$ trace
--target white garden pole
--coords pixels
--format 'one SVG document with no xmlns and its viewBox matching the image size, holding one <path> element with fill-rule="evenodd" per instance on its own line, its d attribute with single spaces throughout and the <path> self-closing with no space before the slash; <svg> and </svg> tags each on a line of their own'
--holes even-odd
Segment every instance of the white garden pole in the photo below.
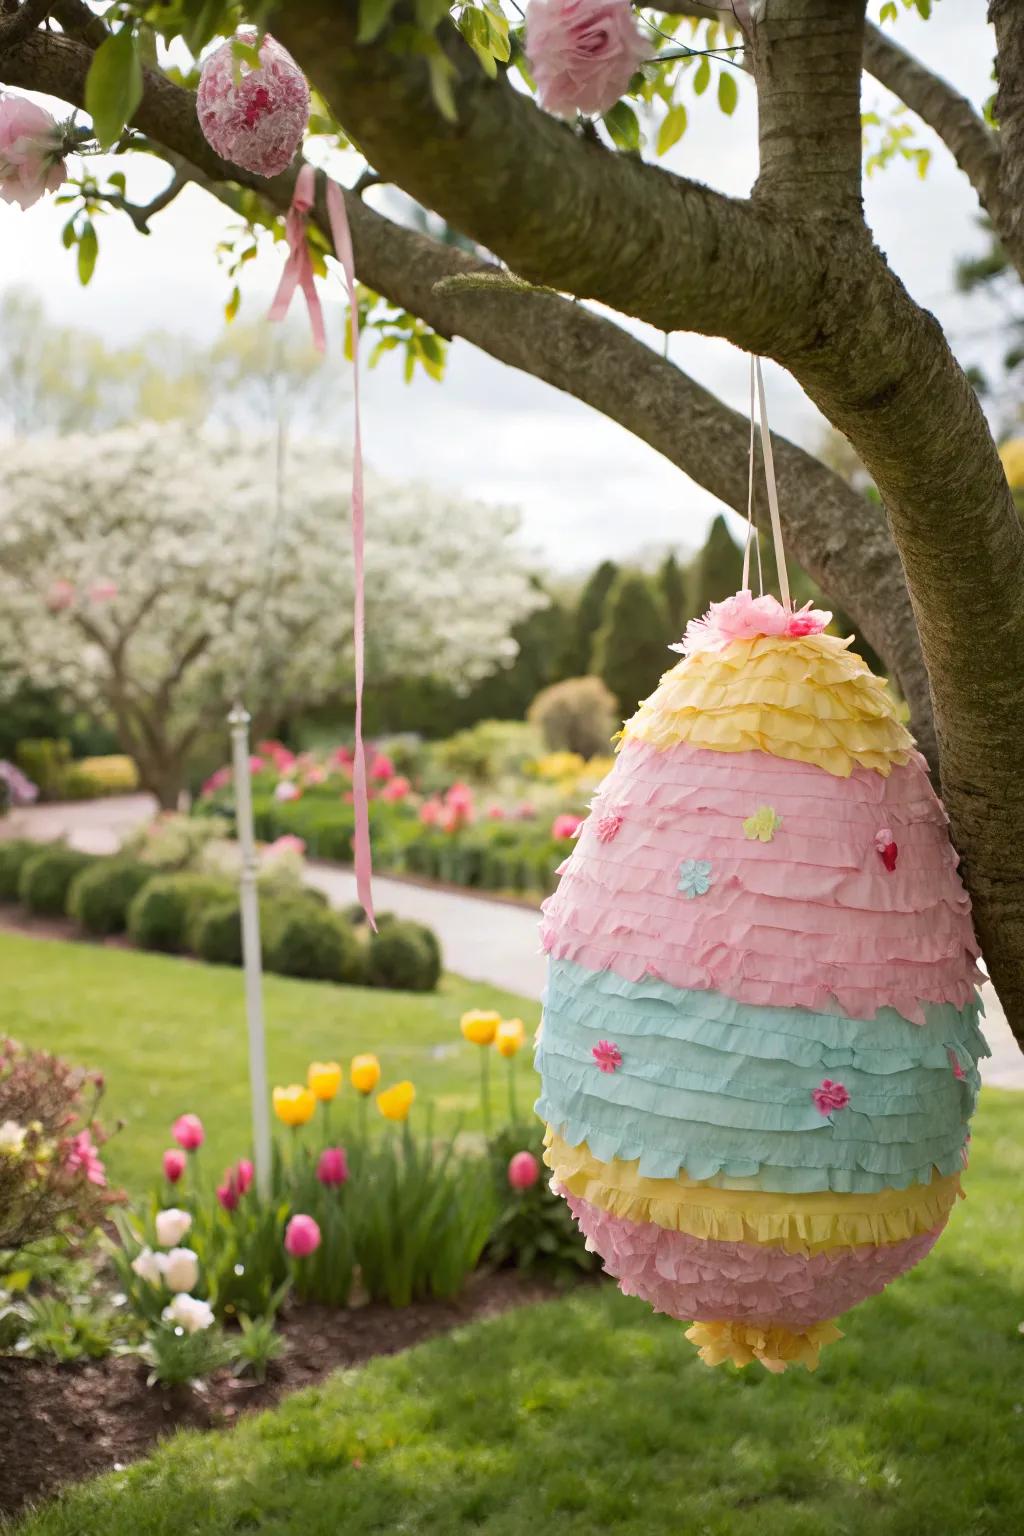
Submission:
<svg viewBox="0 0 1024 1536">
<path fill-rule="evenodd" d="M 241 852 L 240 894 L 243 959 L 249 1043 L 249 1064 L 252 1110 L 253 1154 L 255 1183 L 260 1196 L 269 1197 L 271 1185 L 271 1140 L 268 1107 L 259 910 L 257 884 L 258 862 L 255 842 L 251 790 L 249 736 L 250 715 L 241 703 L 236 703 L 228 717 L 232 741 L 236 834 Z"/>
</svg>

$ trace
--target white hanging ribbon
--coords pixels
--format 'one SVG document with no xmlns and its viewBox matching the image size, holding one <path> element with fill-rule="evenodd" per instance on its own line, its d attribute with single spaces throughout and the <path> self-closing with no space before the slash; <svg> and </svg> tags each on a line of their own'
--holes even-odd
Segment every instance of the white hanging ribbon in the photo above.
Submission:
<svg viewBox="0 0 1024 1536">
<path fill-rule="evenodd" d="M 759 357 L 752 360 L 758 398 L 760 434 L 770 515 L 782 603 L 787 612 L 792 612 L 792 606 L 785 557 L 770 432 L 768 426 L 766 402 L 762 372 Z"/>
<path fill-rule="evenodd" d="M 748 456 L 748 491 L 747 524 L 744 551 L 741 588 L 745 591 L 749 589 L 751 543 L 753 542 L 757 554 L 759 594 L 763 596 L 764 588 L 762 563 L 759 536 L 753 520 L 755 420 L 755 360 L 751 355 L 750 369 L 749 425 L 750 429 Z"/>
</svg>

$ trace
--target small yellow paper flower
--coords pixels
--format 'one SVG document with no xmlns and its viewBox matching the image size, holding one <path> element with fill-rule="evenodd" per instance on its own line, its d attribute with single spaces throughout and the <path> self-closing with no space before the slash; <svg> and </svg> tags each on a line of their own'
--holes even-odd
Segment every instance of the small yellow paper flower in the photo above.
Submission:
<svg viewBox="0 0 1024 1536">
<path fill-rule="evenodd" d="M 365 1053 L 353 1057 L 350 1069 L 350 1080 L 353 1086 L 360 1094 L 367 1095 L 371 1094 L 381 1078 L 381 1067 L 378 1059 L 373 1053 Z"/>
<path fill-rule="evenodd" d="M 311 1062 L 306 1075 L 308 1087 L 319 1101 L 324 1102 L 333 1100 L 341 1087 L 342 1079 L 342 1068 L 337 1062 Z"/>
<path fill-rule="evenodd" d="M 782 825 L 782 818 L 778 816 L 772 807 L 766 805 L 758 808 L 757 812 L 743 821 L 743 827 L 744 834 L 748 839 L 767 842 L 772 840 L 776 832 Z"/>
<path fill-rule="evenodd" d="M 521 1019 L 502 1019 L 497 1028 L 494 1042 L 499 1054 L 506 1058 L 514 1057 L 525 1043 L 525 1029 Z"/>
<path fill-rule="evenodd" d="M 416 1091 L 412 1081 L 405 1080 L 394 1085 L 377 1095 L 377 1105 L 380 1112 L 385 1118 L 398 1122 L 405 1122 L 416 1097 Z"/>
<path fill-rule="evenodd" d="M 488 1046 L 493 1043 L 501 1020 L 500 1014 L 495 1011 L 472 1010 L 463 1014 L 460 1021 L 461 1032 L 467 1040 L 480 1046 Z"/>
<path fill-rule="evenodd" d="M 317 1101 L 315 1094 L 307 1087 L 299 1084 L 293 1084 L 286 1088 L 275 1087 L 272 1096 L 273 1109 L 278 1118 L 284 1124 L 293 1128 L 307 1124 L 315 1113 Z"/>
</svg>

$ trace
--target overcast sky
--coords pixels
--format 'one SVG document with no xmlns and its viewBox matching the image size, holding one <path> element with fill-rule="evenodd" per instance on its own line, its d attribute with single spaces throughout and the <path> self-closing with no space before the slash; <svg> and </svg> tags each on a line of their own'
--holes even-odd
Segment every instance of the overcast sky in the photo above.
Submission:
<svg viewBox="0 0 1024 1536">
<path fill-rule="evenodd" d="M 650 545 L 672 545 L 684 552 L 697 545 L 719 504 L 649 448 L 606 419 L 531 378 L 503 367 L 460 340 L 452 346 L 447 377 L 441 386 L 419 378 L 411 388 L 402 382 L 399 365 L 386 358 L 367 379 L 365 417 L 368 458 L 381 473 L 425 479 L 485 500 L 516 503 L 523 514 L 523 536 L 554 566 L 570 571 Z M 101 330 L 112 340 L 128 340 L 157 325 L 201 338 L 217 334 L 229 285 L 213 254 L 228 217 L 221 206 L 191 187 L 157 219 L 147 240 L 115 216 L 103 220 L 98 270 L 89 289 L 81 289 L 58 236 L 65 212 L 48 203 L 25 213 L 0 203 L 0 286 L 20 284 L 40 292 L 55 318 Z M 914 120 L 915 141 L 935 149 L 927 179 L 922 183 L 911 165 L 898 162 L 866 183 L 867 213 L 878 240 L 914 296 L 938 314 L 957 347 L 972 356 L 984 346 L 998 316 L 983 300 L 966 301 L 952 290 L 955 258 L 984 248 L 974 194 L 936 138 Z M 992 44 L 984 0 L 938 0 L 930 23 L 902 13 L 895 35 L 979 105 L 992 92 Z M 756 127 L 752 88 L 747 87 L 732 119 L 722 117 L 708 95 L 691 107 L 690 128 L 668 163 L 734 195 L 747 193 L 756 172 Z M 746 359 L 726 343 L 677 333 L 670 339 L 670 357 L 733 405 L 746 408 Z M 772 424 L 814 448 L 822 429 L 821 420 L 792 380 L 772 367 L 768 380 Z M 280 256 L 272 254 L 249 266 L 242 314 L 253 319 L 263 312 L 278 277 Z M 143 202 L 165 179 L 158 166 L 143 165 L 133 171 L 129 194 Z M 892 99 L 866 80 L 864 109 L 892 107 Z M 335 429 L 343 436 L 350 430 L 343 406 Z"/>
</svg>

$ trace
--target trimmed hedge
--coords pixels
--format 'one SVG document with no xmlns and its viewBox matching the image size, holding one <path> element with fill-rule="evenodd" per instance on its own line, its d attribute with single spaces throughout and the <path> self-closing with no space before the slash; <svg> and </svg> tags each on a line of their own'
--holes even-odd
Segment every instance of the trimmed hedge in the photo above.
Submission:
<svg viewBox="0 0 1024 1536">
<path fill-rule="evenodd" d="M 133 900 L 128 912 L 128 934 L 140 948 L 175 953 L 195 950 L 198 925 L 208 907 L 236 900 L 233 883 L 213 876 L 185 873 L 168 876 L 158 876 L 147 883 Z"/>
<path fill-rule="evenodd" d="M 93 866 L 97 861 L 97 856 L 60 846 L 52 846 L 36 853 L 27 859 L 21 869 L 18 886 L 19 899 L 26 908 L 35 915 L 64 916 L 71 883 L 79 873 Z"/>
<path fill-rule="evenodd" d="M 40 844 L 25 840 L 2 840 L 0 844 L 0 901 L 17 902 L 19 895 L 19 885 L 22 868 L 29 859 L 41 851 Z"/>
<path fill-rule="evenodd" d="M 102 860 L 77 874 L 69 887 L 66 911 L 85 931 L 98 936 L 124 932 L 127 925 L 129 907 L 140 890 L 155 877 L 151 866 L 130 859 L 112 858 Z"/>
<path fill-rule="evenodd" d="M 367 956 L 367 979 L 371 985 L 399 990 L 421 992 L 434 990 L 440 975 L 440 950 L 433 932 L 416 923 L 397 920 L 386 923 L 370 937 Z"/>
<path fill-rule="evenodd" d="M 364 980 L 365 970 L 364 950 L 351 926 L 339 914 L 302 903 L 286 906 L 276 905 L 264 915 L 265 951 L 268 969 L 283 975 L 342 983 L 357 984 Z"/>
<path fill-rule="evenodd" d="M 196 954 L 207 963 L 234 966 L 241 966 L 243 959 L 241 913 L 238 901 L 233 899 L 212 904 L 203 911 L 196 925 Z"/>
</svg>

